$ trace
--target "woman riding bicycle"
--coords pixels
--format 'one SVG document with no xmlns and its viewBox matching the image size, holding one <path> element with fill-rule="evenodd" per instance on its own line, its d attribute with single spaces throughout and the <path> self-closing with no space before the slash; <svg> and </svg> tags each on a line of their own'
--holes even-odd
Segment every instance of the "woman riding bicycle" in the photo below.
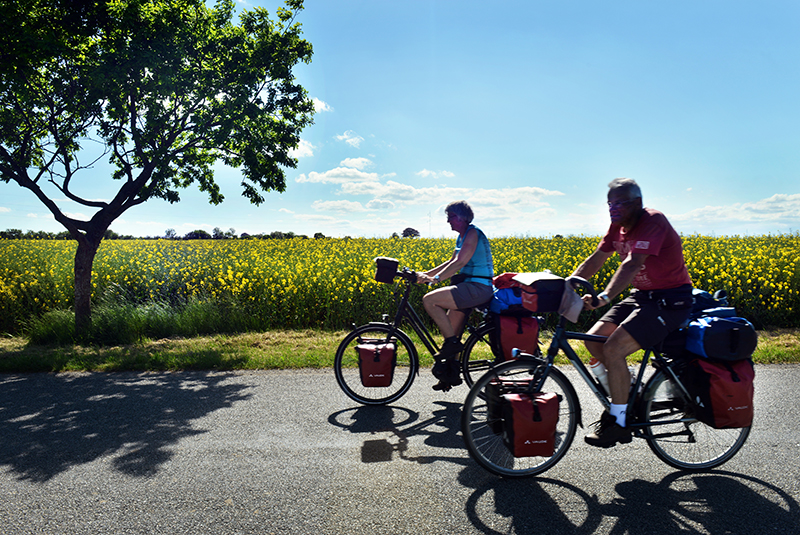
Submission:
<svg viewBox="0 0 800 535">
<path fill-rule="evenodd" d="M 471 224 L 474 216 L 472 209 L 465 201 L 457 201 L 449 204 L 445 209 L 451 229 L 459 233 L 453 255 L 449 260 L 428 271 L 418 273 L 417 283 L 437 283 L 441 280 L 450 278 L 451 285 L 427 293 L 423 298 L 424 307 L 439 329 L 445 339 L 441 350 L 433 356 L 436 361 L 432 373 L 441 382 L 433 387 L 437 390 L 446 390 L 461 383 L 460 365 L 457 358 L 463 347 L 459 339 L 465 323 L 472 308 L 486 303 L 491 300 L 493 293 L 493 261 L 489 241 L 481 230 Z"/>
</svg>

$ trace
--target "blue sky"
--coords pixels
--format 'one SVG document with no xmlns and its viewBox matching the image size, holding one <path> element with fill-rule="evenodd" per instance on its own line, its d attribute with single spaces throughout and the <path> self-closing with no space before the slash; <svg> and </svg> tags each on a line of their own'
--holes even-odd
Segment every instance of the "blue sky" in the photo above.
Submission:
<svg viewBox="0 0 800 535">
<path fill-rule="evenodd" d="M 411 226 L 427 237 L 452 237 L 442 209 L 451 200 L 466 199 L 476 212 L 475 223 L 490 236 L 600 235 L 608 225 L 605 197 L 609 180 L 623 175 L 639 181 L 646 205 L 663 211 L 680 233 L 705 235 L 770 234 L 800 231 L 800 4 L 795 1 L 524 1 L 308 0 L 298 19 L 314 49 L 313 61 L 295 71 L 317 105 L 316 123 L 303 131 L 298 167 L 287 171 L 287 191 L 267 194 L 265 204 L 255 208 L 240 196 L 240 172 L 220 167 L 216 177 L 227 200 L 215 208 L 197 188 L 185 190 L 180 204 L 152 201 L 128 211 L 111 228 L 121 234 L 158 236 L 173 227 L 180 235 L 197 228 L 253 233 L 278 231 L 309 235 L 385 237 Z M 63 230 L 31 194 L 15 185 L 0 183 L 0 229 Z M 93 198 L 111 197 L 109 171 L 99 166 L 83 178 Z M 278 1 L 249 0 L 240 6 L 264 5 L 274 16 Z M 61 200 L 66 212 L 88 216 L 92 213 Z"/>
</svg>

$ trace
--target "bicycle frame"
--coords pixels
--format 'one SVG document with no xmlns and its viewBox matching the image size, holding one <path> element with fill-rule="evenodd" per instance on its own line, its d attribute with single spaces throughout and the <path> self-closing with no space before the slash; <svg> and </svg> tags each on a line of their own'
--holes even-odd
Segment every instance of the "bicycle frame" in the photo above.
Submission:
<svg viewBox="0 0 800 535">
<path fill-rule="evenodd" d="M 406 286 L 403 292 L 392 322 L 390 325 L 395 329 L 400 331 L 403 320 L 407 320 L 426 348 L 432 355 L 438 352 L 439 348 L 430 332 L 425 326 L 420 317 L 409 301 L 411 291 L 414 284 L 409 275 L 404 272 L 398 272 L 406 282 Z M 389 315 L 384 315 L 384 321 Z"/>
<path fill-rule="evenodd" d="M 566 319 L 561 317 L 554 334 L 547 352 L 546 367 L 533 391 L 540 391 L 559 351 L 563 352 L 578 373 L 606 410 L 610 409 L 610 401 L 599 382 L 587 368 L 575 351 L 569 344 L 569 340 L 577 340 L 603 343 L 607 340 L 606 336 L 595 335 L 566 330 Z M 658 363 L 661 370 L 666 373 L 687 400 L 692 399 L 686 389 L 662 355 L 653 348 L 647 348 L 640 363 L 628 402 L 626 411 L 629 418 L 628 426 L 638 433 L 644 428 L 656 425 L 665 425 L 692 420 L 687 418 L 645 424 L 638 421 L 636 415 L 635 407 L 642 389 L 645 370 L 651 359 Z M 581 422 L 579 413 L 577 421 Z"/>
</svg>

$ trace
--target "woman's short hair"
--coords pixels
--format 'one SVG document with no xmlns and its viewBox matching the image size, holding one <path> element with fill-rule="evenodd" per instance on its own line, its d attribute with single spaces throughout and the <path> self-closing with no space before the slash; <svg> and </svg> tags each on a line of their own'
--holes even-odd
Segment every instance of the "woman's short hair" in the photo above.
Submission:
<svg viewBox="0 0 800 535">
<path fill-rule="evenodd" d="M 467 202 L 463 200 L 455 201 L 448 204 L 445 209 L 445 212 L 448 213 L 454 214 L 464 220 L 468 223 L 471 223 L 474 217 L 473 211 Z"/>
<path fill-rule="evenodd" d="M 626 193 L 629 199 L 642 198 L 641 189 L 635 180 L 627 178 L 616 178 L 608 184 L 609 190 L 620 190 Z"/>
</svg>

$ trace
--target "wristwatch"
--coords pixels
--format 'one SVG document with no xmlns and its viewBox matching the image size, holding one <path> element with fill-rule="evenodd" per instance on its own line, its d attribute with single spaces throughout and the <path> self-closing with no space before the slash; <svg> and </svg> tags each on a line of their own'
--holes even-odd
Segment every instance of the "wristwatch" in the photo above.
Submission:
<svg viewBox="0 0 800 535">
<path fill-rule="evenodd" d="M 610 299 L 607 293 L 607 292 L 604 291 L 598 295 L 598 299 L 602 300 L 603 302 L 608 303 L 610 302 Z"/>
<path fill-rule="evenodd" d="M 439 283 L 440 279 L 440 277 L 438 274 L 434 276 L 433 279 L 436 282 L 434 283 Z"/>
</svg>

